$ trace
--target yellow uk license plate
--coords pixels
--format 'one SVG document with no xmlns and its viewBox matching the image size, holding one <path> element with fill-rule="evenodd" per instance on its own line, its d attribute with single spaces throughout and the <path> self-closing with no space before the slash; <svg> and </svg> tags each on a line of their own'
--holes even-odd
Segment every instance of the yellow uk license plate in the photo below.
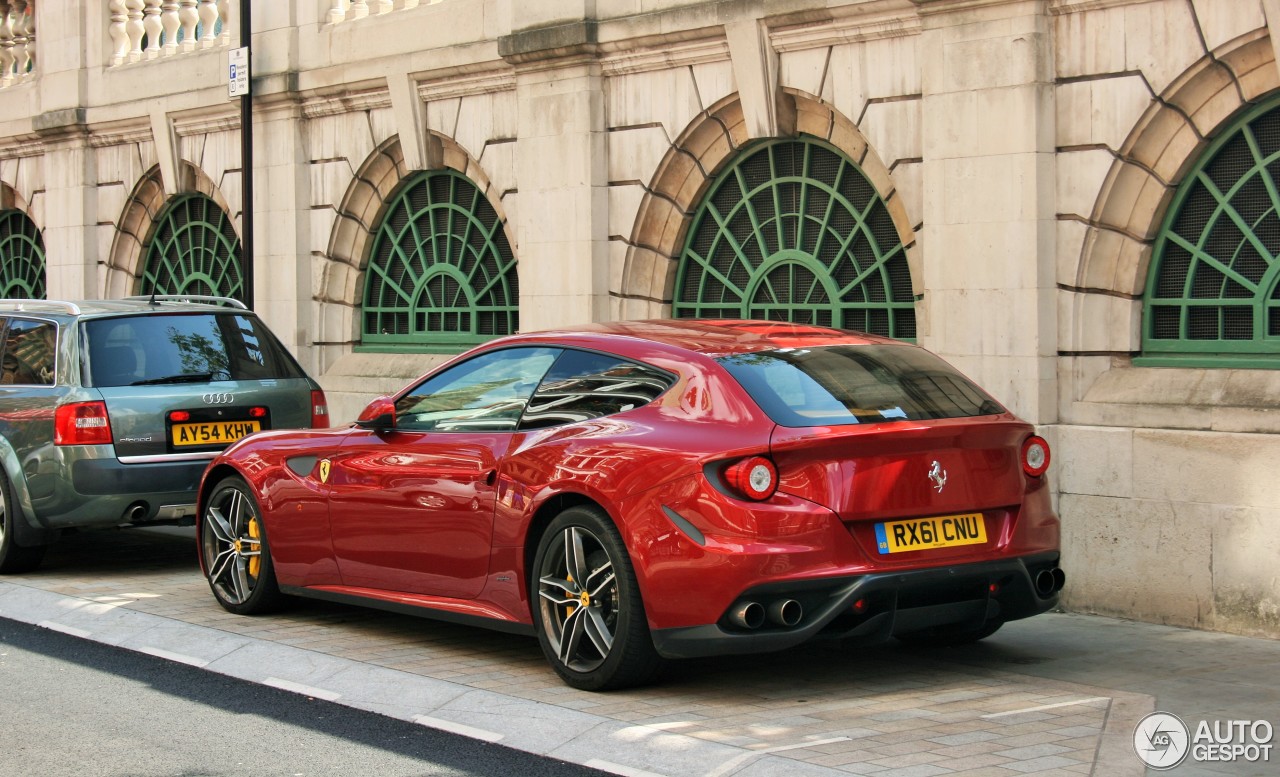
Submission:
<svg viewBox="0 0 1280 777">
<path fill-rule="evenodd" d="M 875 526 L 878 551 L 882 554 L 933 549 L 983 543 L 987 541 L 983 517 L 981 513 L 968 514 L 879 523 Z"/>
<path fill-rule="evenodd" d="M 171 438 L 174 447 L 191 446 L 225 445 L 260 430 L 260 422 L 256 420 L 242 421 L 213 422 L 174 424 L 171 428 Z"/>
</svg>

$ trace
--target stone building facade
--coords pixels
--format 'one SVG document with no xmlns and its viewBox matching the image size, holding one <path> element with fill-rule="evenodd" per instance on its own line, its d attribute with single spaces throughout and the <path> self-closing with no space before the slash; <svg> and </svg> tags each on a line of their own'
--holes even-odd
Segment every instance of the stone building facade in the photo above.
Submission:
<svg viewBox="0 0 1280 777">
<path fill-rule="evenodd" d="M 1280 516 L 1274 477 L 1280 462 L 1280 88 L 1280 0 L 274 0 L 254 5 L 254 305 L 326 388 L 339 421 L 448 355 L 497 333 L 613 319 L 701 315 L 774 316 L 868 329 L 920 342 L 957 364 L 1052 439 L 1070 608 L 1280 638 Z M 113 297 L 153 290 L 242 294 L 240 121 L 237 103 L 227 98 L 227 52 L 241 40 L 235 3 L 211 0 L 0 0 L 0 292 L 7 296 Z"/>
</svg>

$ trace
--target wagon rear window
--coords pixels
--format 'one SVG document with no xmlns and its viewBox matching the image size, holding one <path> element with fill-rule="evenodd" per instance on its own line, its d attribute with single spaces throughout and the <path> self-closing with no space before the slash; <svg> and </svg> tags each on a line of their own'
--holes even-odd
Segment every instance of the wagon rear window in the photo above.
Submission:
<svg viewBox="0 0 1280 777">
<path fill-rule="evenodd" d="M 259 380 L 303 377 L 300 369 L 263 325 L 252 316 L 225 314 L 172 314 L 95 319 L 86 323 L 90 375 L 94 386 L 103 387 L 229 380 Z"/>
<path fill-rule="evenodd" d="M 1002 413 L 1005 408 L 944 361 L 925 350 L 910 346 L 874 345 L 845 345 L 808 348 L 781 349 L 722 357 L 718 360 L 777 424 L 793 427 L 966 417 Z"/>
</svg>

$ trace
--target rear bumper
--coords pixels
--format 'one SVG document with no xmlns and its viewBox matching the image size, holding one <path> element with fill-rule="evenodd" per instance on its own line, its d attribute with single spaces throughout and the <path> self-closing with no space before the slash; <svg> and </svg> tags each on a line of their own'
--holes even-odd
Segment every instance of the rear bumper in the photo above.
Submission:
<svg viewBox="0 0 1280 777">
<path fill-rule="evenodd" d="M 989 620 L 1011 621 L 1045 612 L 1057 604 L 1061 577 L 1052 590 L 1037 589 L 1036 578 L 1041 572 L 1058 569 L 1059 553 L 1053 552 L 989 561 L 916 570 L 766 584 L 749 589 L 739 596 L 730 610 L 749 600 L 767 606 L 782 599 L 800 602 L 804 614 L 794 626 L 767 623 L 754 630 L 733 625 L 727 614 L 714 624 L 653 630 L 652 637 L 657 651 L 666 658 L 686 658 L 715 655 L 765 652 L 785 649 L 819 637 L 845 638 L 868 642 L 884 641 L 892 636 L 939 626 L 979 626 Z"/>
<path fill-rule="evenodd" d="M 34 531 L 119 525 L 123 523 L 192 518 L 195 513 L 196 489 L 209 460 L 198 460 L 141 464 L 123 464 L 113 458 L 85 458 L 69 461 L 58 471 L 35 478 L 27 477 L 33 515 L 27 517 Z"/>
</svg>

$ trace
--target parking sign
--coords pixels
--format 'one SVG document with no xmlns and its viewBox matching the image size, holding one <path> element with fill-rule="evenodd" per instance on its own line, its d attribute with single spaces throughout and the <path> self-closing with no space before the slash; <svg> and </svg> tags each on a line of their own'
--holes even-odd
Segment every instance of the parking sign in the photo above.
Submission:
<svg viewBox="0 0 1280 777">
<path fill-rule="evenodd" d="M 249 59 L 247 46 L 229 50 L 229 97 L 237 97 L 250 94 L 249 77 Z"/>
</svg>

